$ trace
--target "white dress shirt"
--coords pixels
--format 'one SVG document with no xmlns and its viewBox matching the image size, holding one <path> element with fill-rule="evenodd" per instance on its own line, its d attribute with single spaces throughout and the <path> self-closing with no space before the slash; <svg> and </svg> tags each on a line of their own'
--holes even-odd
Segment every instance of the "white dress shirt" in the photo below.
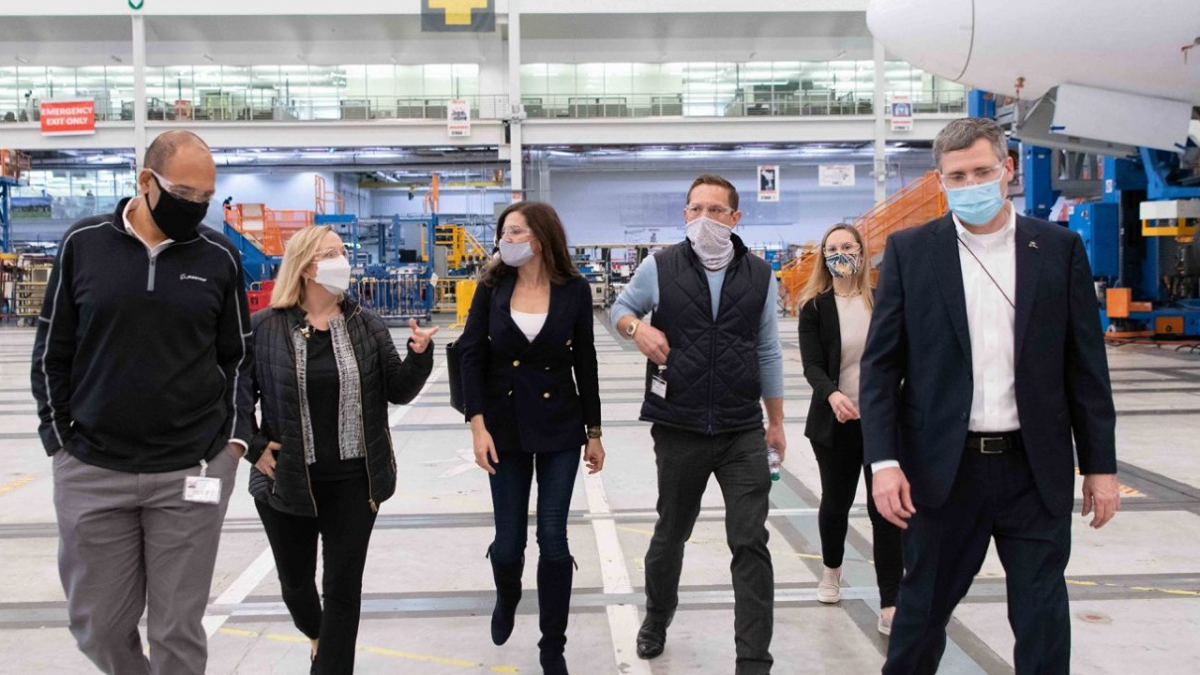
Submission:
<svg viewBox="0 0 1200 675">
<path fill-rule="evenodd" d="M 1007 432 L 1020 429 L 1015 389 L 1015 308 L 1010 302 L 1015 303 L 1016 267 L 1016 208 L 1007 203 L 1008 219 L 1001 230 L 987 235 L 974 235 L 954 216 L 963 284 L 971 347 L 973 384 L 972 400 L 968 429 L 973 432 Z M 872 464 L 872 472 L 900 465 L 896 460 L 883 460 Z"/>
</svg>

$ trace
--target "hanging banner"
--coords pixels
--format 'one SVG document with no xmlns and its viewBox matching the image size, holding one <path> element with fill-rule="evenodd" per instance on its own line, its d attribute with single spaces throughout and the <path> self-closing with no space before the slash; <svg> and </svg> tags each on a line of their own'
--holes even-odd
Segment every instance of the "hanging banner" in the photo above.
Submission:
<svg viewBox="0 0 1200 675">
<path fill-rule="evenodd" d="M 891 131 L 911 131 L 913 128 L 913 115 L 912 104 L 908 95 L 897 94 L 893 96 L 891 104 Z"/>
<path fill-rule="evenodd" d="M 831 164 L 829 165 L 819 165 L 819 187 L 851 187 L 855 185 L 855 166 L 851 164 Z"/>
<path fill-rule="evenodd" d="M 456 99 L 449 102 L 448 111 L 448 133 L 451 138 L 465 138 L 470 136 L 471 129 L 470 108 L 468 100 Z"/>
<path fill-rule="evenodd" d="M 422 0 L 422 32 L 495 32 L 495 0 Z"/>
<path fill-rule="evenodd" d="M 42 134 L 48 136 L 71 135 L 95 134 L 95 105 L 93 99 L 40 101 L 40 126 Z"/>
<path fill-rule="evenodd" d="M 780 174 L 778 165 L 761 165 L 757 167 L 758 169 L 758 202 L 779 202 L 779 184 Z"/>
</svg>

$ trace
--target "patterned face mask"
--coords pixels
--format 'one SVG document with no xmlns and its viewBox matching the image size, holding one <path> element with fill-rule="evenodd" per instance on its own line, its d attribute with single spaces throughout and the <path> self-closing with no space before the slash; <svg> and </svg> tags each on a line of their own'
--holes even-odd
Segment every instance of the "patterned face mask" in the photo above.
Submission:
<svg viewBox="0 0 1200 675">
<path fill-rule="evenodd" d="M 855 254 L 837 253 L 825 256 L 825 263 L 831 274 L 836 278 L 844 278 L 856 276 L 861 266 L 861 254 Z"/>
</svg>

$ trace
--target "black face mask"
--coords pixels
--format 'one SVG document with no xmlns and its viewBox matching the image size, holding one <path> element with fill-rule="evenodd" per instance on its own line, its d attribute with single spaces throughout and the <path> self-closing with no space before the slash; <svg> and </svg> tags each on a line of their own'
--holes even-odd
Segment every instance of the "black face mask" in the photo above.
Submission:
<svg viewBox="0 0 1200 675">
<path fill-rule="evenodd" d="M 152 218 L 164 235 L 175 241 L 185 241 L 193 238 L 198 227 L 207 213 L 209 206 L 208 202 L 198 203 L 180 199 L 176 197 L 163 188 L 157 177 L 151 174 L 154 181 L 159 190 L 160 195 L 157 205 L 151 209 Z"/>
</svg>

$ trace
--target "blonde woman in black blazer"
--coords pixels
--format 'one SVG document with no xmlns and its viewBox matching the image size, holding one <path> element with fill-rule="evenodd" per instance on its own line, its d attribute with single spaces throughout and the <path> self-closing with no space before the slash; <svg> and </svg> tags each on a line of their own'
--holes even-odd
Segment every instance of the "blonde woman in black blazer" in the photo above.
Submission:
<svg viewBox="0 0 1200 675">
<path fill-rule="evenodd" d="M 825 570 L 818 588 L 818 601 L 831 604 L 841 600 L 841 573 L 849 515 L 857 490 L 860 471 L 866 479 L 868 511 L 872 525 L 877 578 L 882 609 L 877 629 L 889 636 L 896 603 L 896 597 L 903 571 L 900 529 L 881 517 L 871 497 L 871 472 L 864 469 L 864 447 L 858 407 L 859 362 L 864 348 L 873 305 L 867 251 L 860 233 L 850 225 L 838 224 L 825 233 L 820 250 L 822 261 L 816 266 L 801 296 L 799 339 L 805 376 L 814 391 L 804 433 L 810 440 L 819 465 L 822 487 L 819 524 Z"/>
</svg>

